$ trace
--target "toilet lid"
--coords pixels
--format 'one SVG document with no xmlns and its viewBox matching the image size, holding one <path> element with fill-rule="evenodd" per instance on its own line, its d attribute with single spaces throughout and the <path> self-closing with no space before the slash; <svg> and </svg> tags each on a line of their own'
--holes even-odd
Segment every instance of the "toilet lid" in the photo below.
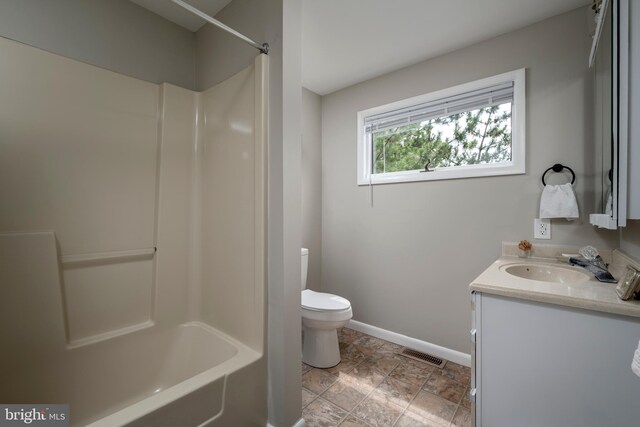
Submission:
<svg viewBox="0 0 640 427">
<path fill-rule="evenodd" d="M 350 308 L 350 302 L 346 299 L 332 294 L 315 292 L 311 290 L 304 290 L 301 297 L 302 303 L 302 307 L 318 310 L 344 310 Z"/>
</svg>

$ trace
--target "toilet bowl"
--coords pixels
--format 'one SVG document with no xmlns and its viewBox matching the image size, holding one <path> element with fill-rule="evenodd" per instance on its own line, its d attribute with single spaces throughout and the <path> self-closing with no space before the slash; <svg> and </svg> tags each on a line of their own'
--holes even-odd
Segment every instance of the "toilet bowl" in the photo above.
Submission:
<svg viewBox="0 0 640 427">
<path fill-rule="evenodd" d="M 346 299 L 336 295 L 317 292 L 306 289 L 306 282 L 308 263 L 308 250 L 303 248 L 301 252 L 302 268 L 302 275 L 301 279 L 302 291 L 301 295 L 302 311 L 303 343 L 303 362 L 311 366 L 322 368 L 326 368 L 334 366 L 340 362 L 340 358 L 337 329 L 345 326 L 352 316 L 351 303 Z"/>
</svg>

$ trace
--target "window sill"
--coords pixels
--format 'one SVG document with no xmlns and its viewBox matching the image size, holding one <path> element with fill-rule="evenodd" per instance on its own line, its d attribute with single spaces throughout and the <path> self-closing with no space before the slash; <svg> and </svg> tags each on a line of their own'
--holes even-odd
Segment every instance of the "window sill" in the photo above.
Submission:
<svg viewBox="0 0 640 427">
<path fill-rule="evenodd" d="M 388 173 L 373 174 L 370 178 L 368 176 L 359 177 L 358 182 L 358 186 L 412 182 L 444 180 L 483 177 L 525 174 L 525 169 L 524 165 L 515 165 L 511 163 L 505 163 L 500 165 L 476 165 L 467 167 L 461 166 L 446 168 L 439 168 L 430 172 L 426 172 L 418 170 Z"/>
</svg>

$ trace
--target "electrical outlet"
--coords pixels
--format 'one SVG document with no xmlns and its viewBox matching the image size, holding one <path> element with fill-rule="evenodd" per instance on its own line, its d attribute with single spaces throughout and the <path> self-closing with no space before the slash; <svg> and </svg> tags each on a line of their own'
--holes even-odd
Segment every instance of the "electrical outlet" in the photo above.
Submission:
<svg viewBox="0 0 640 427">
<path fill-rule="evenodd" d="M 543 219 L 535 218 L 534 221 L 534 239 L 551 239 L 551 219 Z"/>
</svg>

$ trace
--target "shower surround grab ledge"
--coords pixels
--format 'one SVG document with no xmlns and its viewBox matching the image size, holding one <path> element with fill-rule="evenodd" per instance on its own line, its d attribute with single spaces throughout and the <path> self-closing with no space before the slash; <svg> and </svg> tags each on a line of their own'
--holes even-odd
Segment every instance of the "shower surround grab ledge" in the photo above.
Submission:
<svg viewBox="0 0 640 427">
<path fill-rule="evenodd" d="M 72 255 L 66 255 L 60 256 L 60 261 L 63 265 L 68 264 L 78 264 L 96 262 L 113 262 L 121 260 L 144 258 L 150 258 L 154 256 L 158 248 L 151 248 L 137 249 L 129 250 L 93 253 Z"/>
</svg>

